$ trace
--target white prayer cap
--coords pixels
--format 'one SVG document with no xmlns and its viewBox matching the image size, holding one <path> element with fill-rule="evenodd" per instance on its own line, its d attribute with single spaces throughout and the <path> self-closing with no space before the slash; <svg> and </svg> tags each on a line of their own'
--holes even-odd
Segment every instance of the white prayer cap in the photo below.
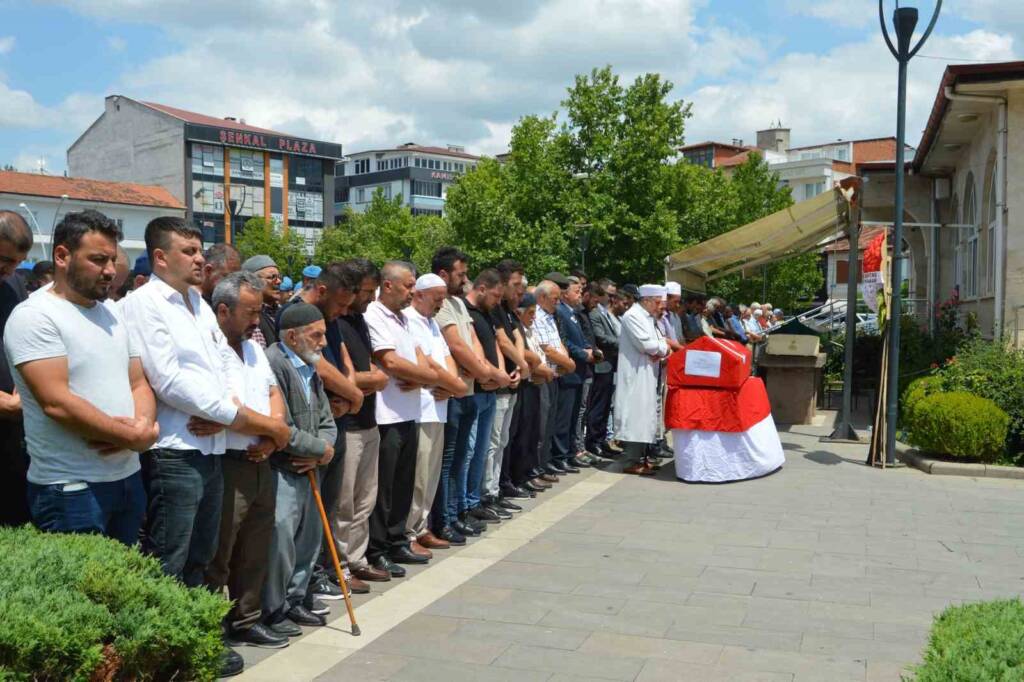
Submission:
<svg viewBox="0 0 1024 682">
<path fill-rule="evenodd" d="M 415 288 L 416 292 L 439 287 L 446 288 L 447 286 L 443 279 L 436 274 L 432 273 L 421 275 L 416 281 Z"/>
<path fill-rule="evenodd" d="M 666 283 L 665 286 L 666 294 L 668 295 L 681 296 L 682 292 L 681 285 L 677 282 L 672 281 Z"/>
<path fill-rule="evenodd" d="M 759 309 L 755 309 L 753 313 L 754 317 L 763 317 L 764 314 L 762 309 L 758 308 Z"/>
<path fill-rule="evenodd" d="M 666 289 L 664 286 L 655 284 L 646 284 L 639 287 L 640 298 L 653 297 L 664 299 L 666 295 Z"/>
</svg>

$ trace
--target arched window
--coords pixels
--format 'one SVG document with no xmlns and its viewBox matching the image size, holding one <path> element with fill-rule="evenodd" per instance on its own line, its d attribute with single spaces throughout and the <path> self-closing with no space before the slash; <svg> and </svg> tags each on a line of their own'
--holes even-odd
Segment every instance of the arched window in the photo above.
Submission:
<svg viewBox="0 0 1024 682">
<path fill-rule="evenodd" d="M 986 221 L 987 225 L 986 238 L 986 291 L 991 295 L 995 290 L 995 280 L 997 268 L 996 257 L 996 241 L 998 237 L 997 226 L 996 177 L 993 168 L 990 174 Z"/>
<path fill-rule="evenodd" d="M 968 172 L 965 185 L 962 223 L 969 226 L 960 229 L 962 248 L 962 269 L 961 294 L 966 297 L 976 297 L 978 293 L 978 214 L 975 181 L 973 172 Z"/>
<path fill-rule="evenodd" d="M 960 228 L 946 228 L 953 257 L 953 284 L 959 293 L 962 289 L 962 258 L 960 234 Z M 954 193 L 951 203 L 951 207 L 950 216 L 947 222 L 957 224 L 961 222 L 961 218 L 959 210 L 959 201 L 958 196 Z"/>
</svg>

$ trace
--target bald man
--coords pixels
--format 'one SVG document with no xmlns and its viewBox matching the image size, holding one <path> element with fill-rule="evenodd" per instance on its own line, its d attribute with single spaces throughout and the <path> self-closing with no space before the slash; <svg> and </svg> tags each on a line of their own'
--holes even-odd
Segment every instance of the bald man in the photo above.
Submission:
<svg viewBox="0 0 1024 682">
<path fill-rule="evenodd" d="M 24 437 L 20 397 L 15 390 L 9 364 L 5 361 L 0 363 L 0 525 L 19 525 L 29 521 L 30 517 L 26 497 L 28 459 L 23 447 Z M 33 245 L 33 234 L 22 216 L 12 211 L 0 211 L 0 342 L 8 319 L 15 306 L 25 300 L 28 295 L 23 278 L 13 273 L 19 264 L 26 258 Z"/>
</svg>

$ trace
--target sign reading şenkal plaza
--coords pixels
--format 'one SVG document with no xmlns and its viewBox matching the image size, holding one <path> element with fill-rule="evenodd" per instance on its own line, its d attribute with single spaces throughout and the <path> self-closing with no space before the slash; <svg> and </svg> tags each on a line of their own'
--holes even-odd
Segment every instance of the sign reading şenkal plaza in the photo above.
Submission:
<svg viewBox="0 0 1024 682">
<path fill-rule="evenodd" d="M 266 151 L 333 159 L 340 159 L 342 155 L 341 144 L 304 139 L 268 133 L 260 133 L 193 124 L 185 124 L 185 138 L 191 141 L 213 143 L 235 147 L 259 149 Z"/>
</svg>

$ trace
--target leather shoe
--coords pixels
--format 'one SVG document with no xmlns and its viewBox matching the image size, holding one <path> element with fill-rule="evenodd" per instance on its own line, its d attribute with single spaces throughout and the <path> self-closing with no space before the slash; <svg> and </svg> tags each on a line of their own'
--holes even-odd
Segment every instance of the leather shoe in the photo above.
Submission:
<svg viewBox="0 0 1024 682">
<path fill-rule="evenodd" d="M 303 606 L 312 613 L 316 615 L 327 616 L 330 612 L 330 608 L 323 602 L 308 594 L 307 595 L 303 602 Z"/>
<path fill-rule="evenodd" d="M 636 463 L 636 464 L 623 468 L 623 473 L 632 475 L 651 476 L 655 475 L 655 471 L 646 463 Z"/>
<path fill-rule="evenodd" d="M 370 592 L 370 588 L 368 584 L 354 575 L 349 575 L 346 579 L 346 583 L 349 590 L 352 594 L 367 594 Z"/>
<path fill-rule="evenodd" d="M 375 582 L 387 582 L 391 580 L 391 576 L 387 570 L 372 567 L 368 565 L 349 569 L 354 577 L 364 581 Z"/>
<path fill-rule="evenodd" d="M 579 457 L 569 458 L 568 463 L 570 467 L 583 468 L 590 468 L 591 464 L 590 463 L 580 459 Z"/>
<path fill-rule="evenodd" d="M 573 460 L 571 459 L 559 463 L 566 473 L 576 474 L 580 473 L 580 469 L 573 464 Z"/>
<path fill-rule="evenodd" d="M 393 562 L 400 564 L 426 564 L 430 560 L 425 556 L 419 555 L 412 551 L 409 546 L 404 545 L 390 550 L 388 558 Z"/>
<path fill-rule="evenodd" d="M 485 509 L 492 512 L 502 520 L 512 519 L 512 513 L 501 507 L 493 500 L 482 505 Z"/>
<path fill-rule="evenodd" d="M 481 505 L 469 510 L 467 516 L 486 523 L 500 523 L 500 517 L 492 510 L 491 510 Z"/>
<path fill-rule="evenodd" d="M 534 480 L 528 481 L 523 484 L 523 488 L 535 494 L 538 493 L 543 492 L 548 489 L 549 486 L 546 484 L 542 485 Z"/>
<path fill-rule="evenodd" d="M 225 648 L 221 656 L 218 676 L 221 678 L 239 675 L 244 669 L 244 660 L 238 653 L 229 648 Z"/>
<path fill-rule="evenodd" d="M 559 476 L 568 473 L 568 472 L 563 462 L 553 460 L 546 465 L 545 470 L 546 473 L 554 476 Z"/>
<path fill-rule="evenodd" d="M 464 513 L 459 517 L 461 522 L 475 531 L 477 535 L 484 533 L 488 529 L 488 524 L 475 518 L 468 513 Z"/>
<path fill-rule="evenodd" d="M 543 473 L 536 478 L 543 482 L 549 484 L 548 488 L 549 487 L 554 484 L 559 482 L 560 480 L 558 476 L 554 474 L 548 473 Z"/>
<path fill-rule="evenodd" d="M 521 512 L 523 508 L 517 504 L 514 503 L 506 499 L 497 499 L 496 504 L 502 508 L 511 512 Z"/>
<path fill-rule="evenodd" d="M 391 577 L 398 578 L 405 577 L 406 571 L 403 567 L 396 564 L 386 556 L 380 556 L 374 563 L 374 567 L 383 571 L 386 571 Z"/>
<path fill-rule="evenodd" d="M 450 542 L 446 540 L 439 538 L 430 531 L 428 530 L 422 534 L 416 539 L 416 543 L 422 547 L 430 550 L 437 549 L 448 549 L 450 546 Z"/>
<path fill-rule="evenodd" d="M 323 616 L 315 614 L 301 604 L 296 604 L 289 609 L 286 614 L 287 619 L 299 625 L 314 626 L 321 626 L 326 625 L 326 620 Z"/>
<path fill-rule="evenodd" d="M 624 450 L 617 440 L 612 439 L 605 443 L 604 447 L 612 452 L 621 454 Z"/>
<path fill-rule="evenodd" d="M 288 637 L 298 637 L 302 635 L 302 629 L 293 622 L 285 618 L 275 623 L 267 624 L 269 629 L 276 634 Z"/>
<path fill-rule="evenodd" d="M 480 531 L 460 520 L 457 520 L 452 523 L 451 528 L 458 533 L 466 537 L 471 537 L 480 535 Z"/>
<path fill-rule="evenodd" d="M 502 498 L 521 499 L 529 499 L 531 496 L 530 491 L 521 486 L 517 486 L 502 492 Z"/>
<path fill-rule="evenodd" d="M 454 546 L 461 546 L 466 544 L 466 537 L 456 530 L 451 526 L 446 526 L 441 529 L 437 535 L 440 539 L 446 541 Z"/>
<path fill-rule="evenodd" d="M 433 553 L 428 549 L 420 544 L 417 540 L 412 540 L 409 545 L 410 549 L 414 554 L 427 558 L 428 560 L 433 558 Z"/>
<path fill-rule="evenodd" d="M 247 628 L 239 630 L 233 628 L 228 634 L 228 640 L 233 645 L 244 645 L 263 648 L 277 649 L 287 647 L 289 642 L 287 635 L 277 633 L 261 623 L 257 622 Z"/>
</svg>

